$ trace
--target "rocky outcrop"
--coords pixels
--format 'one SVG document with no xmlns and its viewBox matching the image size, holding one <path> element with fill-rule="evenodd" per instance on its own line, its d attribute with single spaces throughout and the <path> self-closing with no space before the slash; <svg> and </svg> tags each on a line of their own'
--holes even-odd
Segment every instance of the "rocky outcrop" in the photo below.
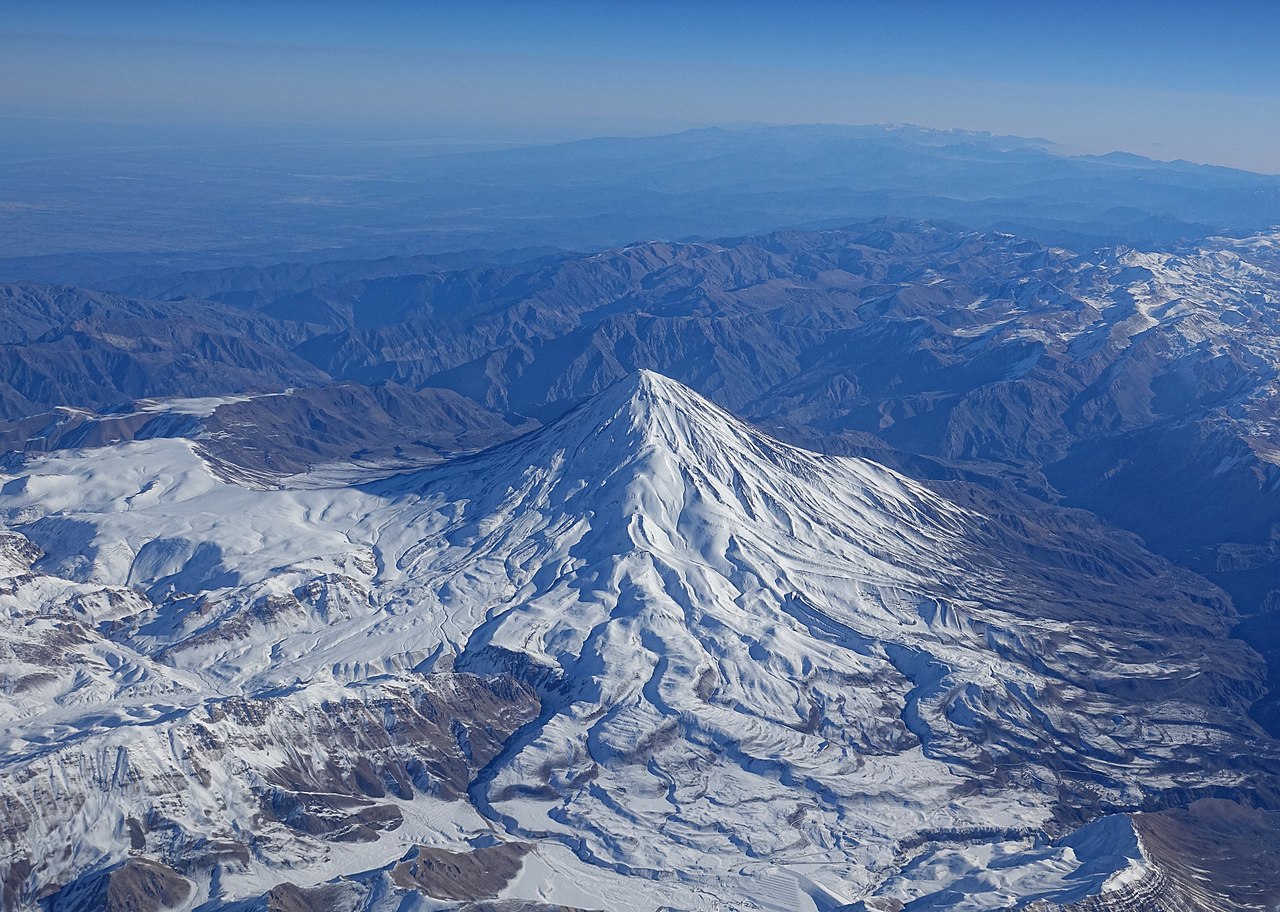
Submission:
<svg viewBox="0 0 1280 912">
<path fill-rule="evenodd" d="M 168 866 L 147 857 L 131 858 L 97 874 L 89 875 L 52 893 L 42 904 L 46 912 L 160 912 L 182 906 L 192 893 L 192 884 Z"/>
<path fill-rule="evenodd" d="M 393 883 L 402 888 L 417 890 L 434 897 L 455 900 L 477 900 L 496 896 L 519 871 L 524 856 L 532 846 L 519 843 L 500 843 L 496 845 L 481 847 L 466 853 L 452 852 L 420 846 L 414 848 L 391 871 L 390 876 Z"/>
</svg>

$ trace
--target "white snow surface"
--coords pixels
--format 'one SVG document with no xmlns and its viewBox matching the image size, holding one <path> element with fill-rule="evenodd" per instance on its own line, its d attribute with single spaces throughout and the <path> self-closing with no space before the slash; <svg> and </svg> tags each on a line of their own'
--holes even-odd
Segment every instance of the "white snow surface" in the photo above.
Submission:
<svg viewBox="0 0 1280 912">
<path fill-rule="evenodd" d="M 1186 618 L 1165 623 L 1169 581 L 1153 572 L 1130 592 L 1102 571 L 1078 579 L 1128 607 L 1114 622 L 1068 616 L 1079 595 L 1036 574 L 1032 557 L 999 551 L 998 520 L 960 507 L 913 481 L 867 460 L 822 456 L 775 442 L 667 378 L 641 372 L 524 439 L 422 471 L 331 487 L 242 488 L 213 471 L 190 440 L 163 439 L 48 455 L 1 479 L 3 520 L 45 551 L 33 572 L 21 537 L 7 538 L 3 674 L 9 701 L 0 711 L 0 796 L 32 813 L 29 841 L 76 848 L 31 876 L 60 881 L 126 856 L 125 821 L 161 804 L 187 840 L 241 838 L 254 828 L 253 782 L 309 730 L 281 721 L 280 739 L 203 758 L 183 733 L 193 717 L 228 697 L 272 701 L 283 719 L 302 718 L 331 701 L 404 691 L 430 671 L 512 672 L 536 686 L 544 709 L 472 783 L 468 800 L 398 799 L 407 824 L 359 847 L 326 845 L 276 829 L 248 862 L 223 872 L 214 897 L 228 902 L 288 880 L 305 885 L 389 864 L 415 843 L 459 848 L 483 832 L 537 846 L 502 895 L 607 909 L 828 909 L 869 896 L 897 897 L 915 909 L 994 910 L 1028 898 L 1075 899 L 1143 877 L 1145 865 L 1126 817 L 1107 818 L 1063 841 L 1055 816 L 1064 766 L 1114 806 L 1135 805 L 1146 791 L 1186 785 L 1165 759 L 1228 748 L 1234 723 L 1180 686 L 1199 673 L 1176 637 L 1213 638 Z M 62 645 L 51 675 L 18 690 L 13 682 L 43 670 L 14 656 L 13 642 L 47 642 L 75 618 L 78 643 Z M 202 883 L 191 906 L 212 895 Z"/>
</svg>

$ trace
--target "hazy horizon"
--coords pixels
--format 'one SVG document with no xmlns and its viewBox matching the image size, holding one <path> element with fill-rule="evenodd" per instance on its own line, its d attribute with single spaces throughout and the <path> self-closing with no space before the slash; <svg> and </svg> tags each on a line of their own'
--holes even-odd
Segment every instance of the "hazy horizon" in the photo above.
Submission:
<svg viewBox="0 0 1280 912">
<path fill-rule="evenodd" d="M 421 147 L 425 149 L 488 149 L 562 145 L 600 139 L 640 139 L 666 137 L 706 130 L 741 132 L 766 128 L 821 127 L 861 129 L 902 127 L 940 133 L 970 133 L 998 138 L 1005 137 L 1043 143 L 1048 150 L 1069 157 L 1106 155 L 1116 153 L 1138 155 L 1159 163 L 1179 162 L 1227 168 L 1267 175 L 1280 175 L 1280 165 L 1273 171 L 1115 147 L 1084 148 L 1054 138 L 1024 133 L 1009 133 L 959 126 L 942 127 L 910 121 L 839 122 L 831 121 L 752 121 L 615 125 L 613 130 L 606 123 L 580 129 L 513 131 L 496 127 L 490 130 L 428 132 L 381 130 L 313 123 L 172 122 L 0 116 L 0 124 L 20 125 L 22 129 L 0 133 L 0 153 L 22 157 L 37 154 L 118 149 L 184 148 L 239 149 L 260 146 Z"/>
<path fill-rule="evenodd" d="M 1257 3 L 1214 8 L 1211 17 L 1194 4 L 1072 4 L 1069 8 L 1033 9 L 1008 3 L 801 3 L 781 9 L 758 3 L 644 4 L 385 4 L 363 11 L 332 3 L 278 4 L 267 10 L 236 2 L 196 10 L 146 2 L 129 4 L 66 2 L 10 9 L 0 33 L 0 75 L 11 89 L 0 100 L 6 147 L 43 151 L 99 143 L 123 131 L 137 144 L 260 141 L 559 142 L 598 136 L 658 135 L 715 125 L 816 123 L 847 124 L 904 123 L 1048 139 L 1070 153 L 1130 152 L 1163 161 L 1182 160 L 1280 173 L 1280 80 L 1268 48 L 1280 11 Z"/>
</svg>

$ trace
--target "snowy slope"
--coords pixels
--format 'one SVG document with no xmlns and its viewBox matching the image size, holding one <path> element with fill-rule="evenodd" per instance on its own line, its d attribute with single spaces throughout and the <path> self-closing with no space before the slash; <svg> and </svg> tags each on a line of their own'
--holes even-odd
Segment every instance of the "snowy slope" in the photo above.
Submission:
<svg viewBox="0 0 1280 912">
<path fill-rule="evenodd" d="M 99 635 L 184 693 L 171 714 L 142 726 L 94 721 L 128 695 L 125 681 L 75 700 L 36 701 L 4 725 L 3 798 L 33 809 L 48 831 L 91 830 L 95 849 L 38 865 L 13 889 L 23 896 L 126 854 L 127 818 L 142 819 L 162 794 L 180 838 L 146 833 L 138 850 L 183 866 L 201 899 L 252 896 L 283 880 L 307 884 L 388 865 L 423 841 L 464 850 L 481 836 L 534 846 L 502 895 L 605 908 L 830 908 L 876 894 L 933 908 L 996 909 L 1021 898 L 1074 899 L 1145 876 L 1142 855 L 1125 820 L 1069 838 L 1087 820 L 1208 790 L 1247 792 L 1261 764 L 1244 710 L 1262 675 L 1256 658 L 1224 635 L 1229 620 L 1215 591 L 1118 536 L 1087 537 L 1070 525 L 1041 535 L 1017 515 L 980 515 L 870 461 L 821 456 L 777 443 L 673 381 L 640 372 L 537 432 L 494 449 L 422 471 L 340 487 L 249 489 L 218 477 L 188 440 L 157 440 L 43 457 L 4 482 L 4 518 L 46 552 L 36 566 L 66 588 L 110 587 L 141 603 L 112 616 L 85 609 Z M 32 784 L 87 757 L 114 757 L 132 776 L 64 781 L 80 798 L 41 803 Z M 209 767 L 244 794 L 202 810 L 176 796 Z M 225 722 L 213 759 L 202 758 L 194 724 L 223 702 L 254 707 Z M 351 814 L 394 804 L 400 823 L 379 809 L 359 854 L 332 848 L 358 824 Z M 201 835 L 242 845 L 239 860 L 211 862 L 189 847 Z M 279 791 L 347 796 L 290 819 Z M 462 726 L 397 723 L 430 698 Z M 30 845 L 9 832 L 10 874 Z M 443 800 L 449 827 L 430 828 Z M 310 739 L 314 760 L 289 747 Z"/>
</svg>

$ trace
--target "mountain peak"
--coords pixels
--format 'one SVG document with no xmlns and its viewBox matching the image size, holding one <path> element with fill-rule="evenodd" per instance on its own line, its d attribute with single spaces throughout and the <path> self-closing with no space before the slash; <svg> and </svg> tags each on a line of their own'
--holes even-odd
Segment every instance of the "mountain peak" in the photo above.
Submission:
<svg viewBox="0 0 1280 912">
<path fill-rule="evenodd" d="M 607 388 L 599 395 L 606 396 L 613 390 L 615 395 L 625 397 L 632 400 L 640 399 L 657 400 L 673 402 L 692 397 L 706 402 L 705 398 L 678 381 L 650 369 L 642 368 L 631 372 Z"/>
<path fill-rule="evenodd" d="M 636 386 L 651 387 L 660 386 L 665 383 L 688 389 L 681 384 L 655 371 L 645 368 L 641 368 L 628 375 L 622 382 L 632 381 Z"/>
<path fill-rule="evenodd" d="M 764 435 L 681 383 L 654 371 L 642 369 L 632 372 L 537 432 L 536 439 L 548 441 L 557 448 L 569 448 L 589 454 L 593 460 L 611 460 L 618 464 L 655 444 L 684 452 L 686 456 L 710 455 L 735 442 Z M 510 446 L 528 449 L 517 440 Z"/>
<path fill-rule="evenodd" d="M 939 575 L 933 563 L 920 557 L 938 550 L 955 555 L 965 512 L 917 484 L 880 465 L 858 458 L 825 456 L 777 441 L 675 380 L 650 370 L 637 370 L 534 433 L 476 456 L 390 481 L 384 491 L 393 498 L 403 494 L 429 500 L 452 497 L 484 478 L 484 496 L 469 504 L 475 511 L 504 516 L 517 527 L 527 515 L 540 525 L 546 516 L 560 514 L 568 526 L 589 525 L 606 563 L 633 552 L 679 551 L 711 566 L 724 566 L 729 539 L 758 533 L 771 541 L 766 551 L 799 544 L 807 529 L 816 552 L 844 555 L 846 569 L 874 564 L 877 576 L 908 581 Z"/>
<path fill-rule="evenodd" d="M 657 372 L 647 369 L 640 369 L 631 372 L 608 387 L 595 397 L 603 402 L 618 403 L 629 403 L 637 407 L 642 407 L 663 404 L 677 409 L 691 400 L 707 401 L 704 397 L 677 381 Z"/>
</svg>

